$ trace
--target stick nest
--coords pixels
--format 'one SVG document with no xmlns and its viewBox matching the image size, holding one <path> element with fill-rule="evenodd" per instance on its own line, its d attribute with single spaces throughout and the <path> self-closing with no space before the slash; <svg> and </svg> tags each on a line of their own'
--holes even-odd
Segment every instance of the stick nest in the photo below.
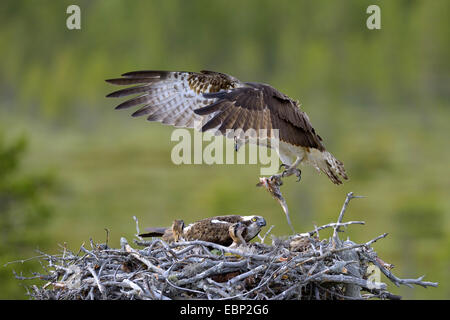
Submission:
<svg viewBox="0 0 450 320">
<path fill-rule="evenodd" d="M 381 260 L 371 246 L 374 242 L 388 236 L 383 234 L 365 243 L 358 244 L 349 240 L 343 241 L 338 236 L 341 228 L 354 224 L 365 224 L 361 221 L 341 222 L 350 199 L 357 197 L 349 193 L 337 221 L 304 233 L 282 238 L 273 237 L 270 245 L 263 243 L 271 228 L 263 237 L 259 236 L 260 241 L 236 248 L 231 248 L 199 240 L 166 243 L 160 239 L 145 241 L 135 238 L 133 248 L 125 238 L 121 238 L 121 248 L 111 248 L 106 244 L 96 244 L 91 240 L 89 249 L 82 245 L 77 254 L 62 246 L 60 254 L 50 255 L 42 252 L 37 256 L 45 272 L 26 277 L 15 274 L 18 280 L 39 279 L 43 281 L 42 285 L 27 286 L 28 295 L 33 299 L 160 299 L 164 300 L 179 299 L 241 299 L 245 300 L 272 299 L 276 300 L 291 299 L 368 299 L 372 298 L 393 299 L 402 298 L 389 292 L 386 284 L 380 281 L 381 272 L 397 286 L 401 285 L 437 286 L 437 283 L 422 281 L 423 276 L 416 279 L 399 279 L 391 273 L 392 266 Z M 333 228 L 333 235 L 321 240 L 319 231 L 328 228 Z M 139 228 L 136 219 L 137 233 Z"/>
</svg>

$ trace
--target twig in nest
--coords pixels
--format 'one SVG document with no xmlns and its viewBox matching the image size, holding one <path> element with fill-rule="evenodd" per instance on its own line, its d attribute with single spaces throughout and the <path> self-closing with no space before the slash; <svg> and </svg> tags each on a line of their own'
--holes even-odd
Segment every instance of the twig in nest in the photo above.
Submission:
<svg viewBox="0 0 450 320">
<path fill-rule="evenodd" d="M 339 229 L 343 219 L 343 217 L 351 200 L 355 198 L 364 198 L 364 196 L 354 196 L 352 191 L 347 194 L 346 200 L 345 200 L 340 212 L 338 219 L 334 228 L 333 237 L 333 241 L 337 242 L 339 239 L 337 233 L 340 232 L 340 229 Z"/>
<path fill-rule="evenodd" d="M 261 243 L 264 243 L 265 239 L 267 236 L 275 226 L 273 225 L 271 225 L 271 226 L 264 235 L 265 236 L 260 236 L 259 234 L 257 235 L 260 240 Z"/>
</svg>

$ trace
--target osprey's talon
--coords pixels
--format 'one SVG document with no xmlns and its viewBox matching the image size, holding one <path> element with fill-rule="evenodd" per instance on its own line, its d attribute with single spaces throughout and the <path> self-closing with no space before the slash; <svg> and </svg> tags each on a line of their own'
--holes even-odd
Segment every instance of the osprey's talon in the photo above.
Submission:
<svg viewBox="0 0 450 320">
<path fill-rule="evenodd" d="M 297 178 L 297 182 L 301 180 L 301 170 L 293 166 L 290 166 L 281 173 L 281 177 L 284 177 L 282 178 L 295 174 L 298 179 Z"/>
<path fill-rule="evenodd" d="M 287 165 L 283 163 L 281 163 L 279 167 L 279 170 L 282 170 L 280 169 L 284 167 L 287 168 Z"/>
</svg>

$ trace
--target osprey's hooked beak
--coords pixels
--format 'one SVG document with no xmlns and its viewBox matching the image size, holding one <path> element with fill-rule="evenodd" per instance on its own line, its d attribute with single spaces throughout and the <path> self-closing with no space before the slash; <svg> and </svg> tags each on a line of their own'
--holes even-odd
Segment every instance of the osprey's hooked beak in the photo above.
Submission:
<svg viewBox="0 0 450 320">
<path fill-rule="evenodd" d="M 257 223 L 259 227 L 261 227 L 266 226 L 266 222 L 264 218 L 260 218 L 262 219 L 259 219 Z"/>
</svg>

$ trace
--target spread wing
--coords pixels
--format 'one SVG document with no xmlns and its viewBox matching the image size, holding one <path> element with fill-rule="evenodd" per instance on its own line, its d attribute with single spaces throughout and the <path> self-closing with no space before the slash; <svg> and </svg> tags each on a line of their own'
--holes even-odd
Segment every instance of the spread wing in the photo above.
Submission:
<svg viewBox="0 0 450 320">
<path fill-rule="evenodd" d="M 197 115 L 212 115 L 211 119 L 200 129 L 204 131 L 214 128 L 225 134 L 227 129 L 241 129 L 246 131 L 250 128 L 257 130 L 262 129 L 278 129 L 279 139 L 293 146 L 304 148 L 306 156 L 303 161 L 312 165 L 327 175 L 334 184 L 342 184 L 339 175 L 348 180 L 343 163 L 326 150 L 321 138 L 315 131 L 307 115 L 299 107 L 297 103 L 285 95 L 268 85 L 259 83 L 245 83 L 241 87 L 226 91 L 203 94 L 207 98 L 215 98 L 214 103 L 194 111 Z"/>
<path fill-rule="evenodd" d="M 117 85 L 137 85 L 110 93 L 106 97 L 120 97 L 138 94 L 138 95 L 118 105 L 115 109 L 123 109 L 136 106 L 142 106 L 133 113 L 132 117 L 146 116 L 148 121 L 157 121 L 174 126 L 193 128 L 195 121 L 206 123 L 202 128 L 202 132 L 216 127 L 223 134 L 229 129 L 242 129 L 245 133 L 249 128 L 257 130 L 262 129 L 279 129 L 280 140 L 299 146 L 316 148 L 320 150 L 324 150 L 321 138 L 315 132 L 306 114 L 300 110 L 296 102 L 268 85 L 256 83 L 243 83 L 231 76 L 213 71 L 190 72 L 152 71 L 130 72 L 123 74 L 121 78 L 105 80 L 109 83 Z"/>
<path fill-rule="evenodd" d="M 213 103 L 209 105 L 194 111 L 198 115 L 208 115 L 212 116 L 201 130 L 217 129 L 223 134 L 229 129 L 241 129 L 246 132 L 249 128 L 257 130 L 262 129 L 279 129 L 279 140 L 301 147 L 315 148 L 321 151 L 325 150 L 321 137 L 314 130 L 307 115 L 301 111 L 297 103 L 275 89 L 268 85 L 257 83 L 246 83 L 241 87 L 226 91 L 202 94 L 206 98 L 211 98 L 215 99 Z"/>
<path fill-rule="evenodd" d="M 212 103 L 214 99 L 204 97 L 203 93 L 214 93 L 239 87 L 241 85 L 240 81 L 228 75 L 212 71 L 190 72 L 150 71 L 136 71 L 123 74 L 121 78 L 105 80 L 109 83 L 117 85 L 136 85 L 123 89 L 119 90 L 107 95 L 107 97 L 120 97 L 138 94 L 138 95 L 118 105 L 115 109 L 123 109 L 140 105 L 141 107 L 131 115 L 134 117 L 146 116 L 148 121 L 156 121 L 175 126 L 193 128 L 195 121 L 209 120 L 211 116 L 203 117 L 192 112 L 197 109 L 208 105 Z"/>
</svg>

